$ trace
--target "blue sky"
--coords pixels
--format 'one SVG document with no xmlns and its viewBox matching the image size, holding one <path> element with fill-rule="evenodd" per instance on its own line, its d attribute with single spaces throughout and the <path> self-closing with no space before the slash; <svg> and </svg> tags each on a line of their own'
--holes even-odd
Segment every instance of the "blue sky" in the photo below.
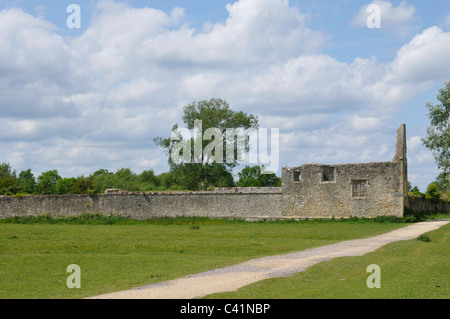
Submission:
<svg viewBox="0 0 450 319">
<path fill-rule="evenodd" d="M 336 0 L 332 1 L 268 0 L 198 0 L 62 1 L 0 0 L 0 116 L 0 162 L 8 162 L 18 171 L 31 168 L 35 175 L 56 167 L 62 176 L 88 175 L 101 167 L 112 171 L 127 166 L 136 172 L 152 168 L 158 173 L 168 170 L 166 156 L 152 141 L 155 136 L 169 136 L 173 123 L 181 124 L 182 107 L 190 102 L 217 97 L 226 99 L 233 108 L 259 115 L 261 127 L 280 128 L 280 166 L 295 166 L 313 162 L 328 164 L 354 162 L 389 161 L 393 157 L 396 129 L 402 122 L 407 124 L 408 144 L 409 180 L 423 190 L 438 174 L 432 155 L 420 142 L 429 124 L 425 106 L 426 101 L 436 102 L 438 92 L 450 78 L 450 1 L 368 1 Z M 68 5 L 74 3 L 81 7 L 81 29 L 69 29 L 66 24 Z M 366 6 L 375 2 L 381 9 L 381 28 L 368 28 Z"/>
</svg>

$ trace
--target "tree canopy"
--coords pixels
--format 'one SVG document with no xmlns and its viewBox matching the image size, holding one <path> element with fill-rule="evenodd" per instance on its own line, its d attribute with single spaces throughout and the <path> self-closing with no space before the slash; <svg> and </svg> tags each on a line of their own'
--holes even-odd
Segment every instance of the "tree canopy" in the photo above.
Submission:
<svg viewBox="0 0 450 319">
<path fill-rule="evenodd" d="M 238 172 L 239 179 L 237 183 L 237 187 L 270 187 L 281 186 L 281 179 L 274 174 L 262 174 L 262 168 L 257 165 L 252 167 L 247 165 L 239 174 Z"/>
<path fill-rule="evenodd" d="M 437 96 L 437 100 L 441 103 L 434 105 L 430 102 L 425 103 L 429 111 L 428 116 L 430 120 L 430 125 L 427 129 L 427 137 L 423 139 L 424 145 L 432 151 L 434 158 L 439 169 L 446 173 L 450 173 L 450 82 L 446 82 L 445 87 L 441 88 Z"/>
<path fill-rule="evenodd" d="M 182 119 L 186 130 L 194 130 L 193 136 L 183 142 L 185 146 L 182 150 L 184 158 L 182 162 L 174 160 L 173 155 L 180 155 L 177 148 L 180 144 L 181 135 L 179 140 L 158 137 L 154 139 L 155 143 L 166 150 L 171 173 L 175 174 L 175 178 L 182 187 L 192 190 L 203 190 L 213 187 L 225 187 L 234 186 L 233 177 L 231 171 L 238 163 L 238 158 L 243 155 L 238 153 L 239 149 L 235 143 L 235 139 L 242 138 L 244 147 L 239 151 L 248 151 L 249 144 L 245 137 L 237 134 L 230 137 L 226 134 L 233 128 L 235 134 L 239 129 L 244 130 L 255 129 L 259 127 L 257 116 L 239 111 L 233 111 L 225 100 L 214 98 L 213 99 L 194 102 L 184 107 Z M 175 124 L 172 131 L 181 134 L 179 127 Z"/>
</svg>

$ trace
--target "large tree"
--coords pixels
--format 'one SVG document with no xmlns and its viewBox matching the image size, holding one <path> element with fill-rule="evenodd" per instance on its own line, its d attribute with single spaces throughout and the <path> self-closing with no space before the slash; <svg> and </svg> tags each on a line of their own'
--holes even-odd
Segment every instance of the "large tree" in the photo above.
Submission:
<svg viewBox="0 0 450 319">
<path fill-rule="evenodd" d="M 31 169 L 27 169 L 29 170 L 25 170 L 21 171 L 18 177 L 21 187 L 23 192 L 31 194 L 34 194 L 36 190 L 36 181 L 34 176 L 31 171 Z"/>
<path fill-rule="evenodd" d="M 432 151 L 434 158 L 439 169 L 446 173 L 450 173 L 450 82 L 446 82 L 445 87 L 440 89 L 437 99 L 441 104 L 434 105 L 430 102 L 425 103 L 429 111 L 428 116 L 430 120 L 430 125 L 427 129 L 427 137 L 423 139 L 424 145 Z"/>
<path fill-rule="evenodd" d="M 169 157 L 170 172 L 177 176 L 177 184 L 186 189 L 197 190 L 203 190 L 215 186 L 234 186 L 231 170 L 238 164 L 239 151 L 248 151 L 249 143 L 244 136 L 239 136 L 239 129 L 243 131 L 258 128 L 258 117 L 254 115 L 232 110 L 225 100 L 214 98 L 213 99 L 194 102 L 184 107 L 182 119 L 186 130 L 194 131 L 192 136 L 185 141 L 183 152 L 184 161 L 174 161 L 174 149 L 180 145 L 180 141 L 172 138 L 155 137 L 155 143 L 165 149 Z M 243 140 L 244 149 L 240 149 L 234 144 L 235 138 Z M 176 123 L 173 127 L 172 132 L 178 132 L 181 139 L 182 132 Z M 230 129 L 234 129 L 238 134 L 231 137 Z M 232 152 L 229 151 L 232 144 Z"/>
<path fill-rule="evenodd" d="M 62 177 L 59 175 L 57 170 L 56 169 L 54 170 L 50 170 L 46 172 L 43 172 L 37 179 L 37 183 L 36 187 L 38 194 L 43 195 L 47 195 L 56 194 L 56 186 L 58 182 Z"/>
</svg>

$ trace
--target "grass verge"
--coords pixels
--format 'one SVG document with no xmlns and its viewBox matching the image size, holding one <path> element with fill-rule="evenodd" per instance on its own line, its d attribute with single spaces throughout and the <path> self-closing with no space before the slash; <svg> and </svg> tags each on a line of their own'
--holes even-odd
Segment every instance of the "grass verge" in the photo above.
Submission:
<svg viewBox="0 0 450 319">
<path fill-rule="evenodd" d="M 188 225 L 212 225 L 235 224 L 247 224 L 248 222 L 241 219 L 218 219 L 203 217 L 176 217 L 156 218 L 141 220 L 123 217 L 117 214 L 104 215 L 99 213 L 83 213 L 78 215 L 65 217 L 56 217 L 46 213 L 45 214 L 33 216 L 25 216 L 21 217 L 17 216 L 0 219 L 0 224 L 60 224 L 83 225 Z M 419 218 L 414 216 L 409 216 L 402 218 L 391 216 L 378 216 L 374 218 L 360 218 L 356 217 L 337 219 L 333 218 L 329 219 L 314 219 L 298 220 L 294 219 L 274 220 L 261 219 L 255 223 L 285 224 L 297 224 L 338 223 L 411 223 L 430 218 L 429 216 Z"/>
<path fill-rule="evenodd" d="M 0 298 L 80 298 L 178 278 L 186 275 L 231 265 L 253 258 L 297 251 L 341 241 L 372 236 L 403 227 L 405 220 L 330 220 L 257 222 L 253 223 L 236 220 L 218 220 L 203 218 L 181 218 L 140 221 L 124 219 L 118 216 L 105 216 L 90 214 L 71 218 L 57 219 L 47 215 L 35 217 L 5 219 L 0 221 Z M 69 275 L 66 270 L 72 263 L 81 267 L 81 289 L 67 289 L 66 281 Z"/>
</svg>

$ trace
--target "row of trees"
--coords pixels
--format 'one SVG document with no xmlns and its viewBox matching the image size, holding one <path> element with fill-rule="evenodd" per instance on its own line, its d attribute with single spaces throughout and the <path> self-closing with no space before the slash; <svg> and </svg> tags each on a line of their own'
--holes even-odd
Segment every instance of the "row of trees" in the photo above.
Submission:
<svg viewBox="0 0 450 319">
<path fill-rule="evenodd" d="M 49 195 L 80 194 L 97 194 L 102 193 L 109 188 L 119 188 L 124 190 L 135 191 L 194 190 L 199 190 L 198 185 L 204 181 L 193 171 L 186 170 L 183 174 L 180 170 L 166 172 L 156 175 L 153 170 L 146 170 L 139 174 L 134 173 L 130 168 L 121 168 L 114 173 L 104 169 L 100 169 L 88 176 L 70 177 L 61 177 L 57 170 L 50 170 L 42 173 L 36 178 L 30 169 L 21 171 L 18 175 L 7 162 L 0 165 L 0 195 L 30 194 Z M 261 166 L 247 166 L 238 173 L 239 180 L 235 182 L 231 174 L 223 171 L 217 166 L 215 171 L 211 171 L 210 188 L 217 187 L 250 187 L 281 186 L 281 179 L 273 174 L 261 174 Z"/>
<path fill-rule="evenodd" d="M 437 179 L 437 180 L 429 184 L 425 192 L 426 193 L 422 193 L 417 186 L 412 187 L 408 183 L 408 195 L 413 196 L 420 197 L 424 197 L 427 199 L 435 201 L 441 200 L 450 201 L 450 188 L 448 183 L 442 183 L 441 179 L 443 174 L 440 174 Z"/>
</svg>

